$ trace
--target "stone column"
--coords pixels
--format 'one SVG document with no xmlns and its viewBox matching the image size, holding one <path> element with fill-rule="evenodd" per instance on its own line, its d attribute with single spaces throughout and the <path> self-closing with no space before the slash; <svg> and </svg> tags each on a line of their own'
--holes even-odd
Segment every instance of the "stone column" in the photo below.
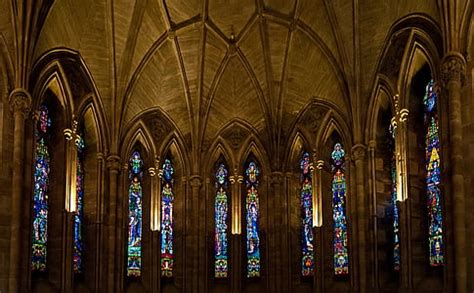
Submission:
<svg viewBox="0 0 474 293">
<path fill-rule="evenodd" d="M 107 275 L 106 292 L 115 292 L 116 290 L 115 285 L 117 288 L 121 287 L 116 284 L 119 280 L 116 280 L 115 275 L 121 275 L 116 272 L 115 262 L 117 253 L 116 250 L 116 245 L 120 245 L 116 241 L 116 229 L 120 226 L 115 219 L 117 219 L 116 215 L 118 196 L 117 198 L 118 188 L 118 178 L 121 167 L 119 156 L 112 154 L 107 157 L 106 163 L 109 174 L 108 206 L 106 206 L 106 233 L 107 237 L 106 242 Z"/>
<path fill-rule="evenodd" d="M 189 253 L 186 262 L 189 262 L 186 266 L 188 271 L 187 278 L 187 282 L 190 282 L 190 286 L 186 286 L 188 292 L 198 292 L 198 287 L 199 278 L 203 272 L 200 272 L 199 267 L 200 261 L 204 261 L 205 255 L 199 253 L 198 248 L 203 241 L 200 239 L 199 230 L 199 210 L 200 188 L 202 185 L 202 178 L 198 175 L 193 175 L 190 177 L 191 195 L 188 213 L 190 221 L 188 236 L 186 241 Z"/>
<path fill-rule="evenodd" d="M 449 141 L 451 174 L 451 184 L 453 201 L 455 258 L 456 270 L 455 268 L 456 288 L 456 292 L 467 292 L 467 278 L 466 241 L 465 206 L 465 197 L 463 167 L 463 142 L 462 123 L 461 100 L 461 89 L 465 71 L 465 58 L 459 53 L 453 52 L 448 54 L 443 58 L 442 71 L 442 77 L 444 85 L 447 90 L 449 124 Z"/>
<path fill-rule="evenodd" d="M 21 217 L 23 209 L 28 207 L 22 206 L 22 202 L 25 201 L 22 195 L 24 163 L 23 165 L 24 151 L 24 131 L 25 119 L 30 111 L 32 100 L 30 94 L 24 89 L 19 88 L 12 91 L 9 98 L 10 108 L 13 114 L 14 122 L 14 132 L 13 151 L 12 164 L 13 166 L 11 186 L 11 220 L 10 227 L 11 231 L 10 242 L 9 277 L 9 292 L 18 292 L 20 283 L 20 273 L 21 256 L 20 252 L 21 240 Z"/>
<path fill-rule="evenodd" d="M 367 283 L 366 262 L 368 255 L 367 256 L 366 232 L 368 228 L 368 224 L 366 204 L 365 180 L 366 176 L 364 165 L 364 159 L 366 151 L 366 147 L 361 144 L 355 144 L 352 149 L 352 155 L 355 166 L 356 189 L 357 205 L 356 209 L 357 219 L 358 246 L 358 259 L 359 263 L 357 268 L 359 272 L 359 292 L 367 292 Z"/>
<path fill-rule="evenodd" d="M 372 286 L 378 293 L 379 287 L 379 280 L 378 257 L 378 233 L 377 210 L 377 201 L 376 178 L 376 160 L 375 156 L 377 144 L 375 140 L 371 140 L 368 144 L 369 155 L 370 177 L 369 181 L 371 186 L 369 188 L 371 196 L 370 210 L 370 224 L 372 228 L 371 238 L 370 240 L 372 243 L 372 252 L 371 254 L 373 267 L 372 270 Z"/>
<path fill-rule="evenodd" d="M 273 202 L 274 204 L 270 206 L 274 210 L 268 211 L 272 216 L 270 225 L 269 236 L 273 249 L 270 248 L 268 259 L 271 261 L 271 266 L 273 270 L 270 274 L 270 291 L 275 292 L 285 292 L 289 290 L 286 287 L 288 275 L 284 273 L 283 267 L 287 266 L 287 256 L 283 247 L 285 237 L 286 233 L 282 233 L 283 231 L 287 231 L 286 221 L 285 217 L 287 212 L 283 209 L 284 203 L 286 200 L 282 192 L 284 175 L 280 172 L 276 171 L 272 173 L 271 182 L 274 198 Z M 266 244 L 269 245 L 270 241 Z"/>
</svg>

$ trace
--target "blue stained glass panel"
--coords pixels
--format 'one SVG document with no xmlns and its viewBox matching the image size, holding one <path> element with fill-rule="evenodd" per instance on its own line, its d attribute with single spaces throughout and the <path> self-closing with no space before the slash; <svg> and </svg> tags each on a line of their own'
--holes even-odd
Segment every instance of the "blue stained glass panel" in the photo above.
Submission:
<svg viewBox="0 0 474 293">
<path fill-rule="evenodd" d="M 228 207 L 228 197 L 227 193 L 228 183 L 228 172 L 226 167 L 222 162 L 218 167 L 215 176 L 216 183 L 215 184 L 216 188 L 215 209 L 215 278 L 226 278 L 228 275 Z"/>
<path fill-rule="evenodd" d="M 424 117 L 426 130 L 426 134 L 425 138 L 426 146 L 425 150 L 426 156 L 425 166 L 426 170 L 426 183 L 429 229 L 429 257 L 431 266 L 440 266 L 444 265 L 444 251 L 443 228 L 443 219 L 441 202 L 442 198 L 441 188 L 440 190 L 441 178 L 440 143 L 439 138 L 439 131 L 437 111 L 437 92 L 435 83 L 432 79 L 426 87 L 425 95 L 423 100 L 424 108 Z"/>
<path fill-rule="evenodd" d="M 259 184 L 258 177 L 260 175 L 260 171 L 257 165 L 253 160 L 248 165 L 248 166 L 245 172 L 246 178 L 247 195 L 246 196 L 246 240 L 247 262 L 247 277 L 260 277 L 260 247 L 259 224 L 259 207 L 258 184 Z"/>
<path fill-rule="evenodd" d="M 143 193 L 142 189 L 143 167 L 143 161 L 139 152 L 135 150 L 129 160 L 129 178 L 130 182 L 129 186 L 128 217 L 128 246 L 127 253 L 128 251 L 127 268 L 127 276 L 134 277 L 138 277 L 141 275 L 142 253 L 142 201 Z"/>
<path fill-rule="evenodd" d="M 333 245 L 334 251 L 334 270 L 336 275 L 346 275 L 349 273 L 348 266 L 349 263 L 347 241 L 347 221 L 345 203 L 346 205 L 346 182 L 344 170 L 345 156 L 345 152 L 340 143 L 336 143 L 333 152 L 331 153 L 333 178 L 332 182 L 333 202 L 333 213 L 334 235 L 334 241 Z"/>
<path fill-rule="evenodd" d="M 308 152 L 304 152 L 300 162 L 301 176 L 301 189 L 300 193 L 302 212 L 302 258 L 301 262 L 302 268 L 302 276 L 310 276 L 314 274 L 314 268 L 315 262 L 314 258 L 313 235 L 312 227 L 313 223 L 312 214 L 312 177 L 310 167 L 310 156 Z"/>
<path fill-rule="evenodd" d="M 173 180 L 174 168 L 170 159 L 168 158 L 164 160 L 163 169 L 162 185 L 161 196 L 161 266 L 161 275 L 165 277 L 172 277 L 173 275 L 174 256 L 173 249 L 173 241 L 174 235 L 173 231 L 174 227 L 173 222 L 173 209 L 174 201 Z"/>
<path fill-rule="evenodd" d="M 34 183 L 33 209 L 32 251 L 31 266 L 33 271 L 42 272 L 46 271 L 48 229 L 48 192 L 49 184 L 50 162 L 50 156 L 46 140 L 51 123 L 47 107 L 43 104 L 39 110 L 39 119 L 35 131 L 35 141 L 36 139 L 35 154 Z"/>
<path fill-rule="evenodd" d="M 85 146 L 83 138 L 81 136 L 76 140 L 77 154 L 77 161 L 76 180 L 77 184 L 76 191 L 76 198 L 77 210 L 74 216 L 74 235 L 73 258 L 73 269 L 75 273 L 82 273 L 83 249 L 83 234 L 82 234 L 84 202 L 84 150 Z"/>
</svg>

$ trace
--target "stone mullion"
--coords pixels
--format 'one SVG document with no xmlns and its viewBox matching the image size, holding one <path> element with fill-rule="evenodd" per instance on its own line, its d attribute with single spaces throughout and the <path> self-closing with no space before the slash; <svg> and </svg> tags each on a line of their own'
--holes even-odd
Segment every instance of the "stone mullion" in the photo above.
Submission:
<svg viewBox="0 0 474 293">
<path fill-rule="evenodd" d="M 30 111 L 32 100 L 30 95 L 25 89 L 14 89 L 9 96 L 10 108 L 13 114 L 14 122 L 13 154 L 12 161 L 13 169 L 12 167 L 11 208 L 11 215 L 10 232 L 11 230 L 10 243 L 9 274 L 9 292 L 18 292 L 21 278 L 20 275 L 21 253 L 21 219 L 22 211 L 26 208 L 22 204 L 23 179 L 24 163 L 23 165 L 25 140 L 24 135 L 25 119 Z"/>
<path fill-rule="evenodd" d="M 465 202 L 464 177 L 463 170 L 463 152 L 462 113 L 461 108 L 462 104 L 461 97 L 461 92 L 462 84 L 465 72 L 465 61 L 463 56 L 458 53 L 451 53 L 444 57 L 442 68 L 442 74 L 443 82 L 448 94 L 449 139 L 451 174 L 451 185 L 453 201 L 454 229 L 454 242 L 456 291 L 462 293 L 467 291 L 467 260 L 465 254 L 467 250 L 466 241 Z M 446 234 L 442 236 L 446 237 Z"/>
</svg>

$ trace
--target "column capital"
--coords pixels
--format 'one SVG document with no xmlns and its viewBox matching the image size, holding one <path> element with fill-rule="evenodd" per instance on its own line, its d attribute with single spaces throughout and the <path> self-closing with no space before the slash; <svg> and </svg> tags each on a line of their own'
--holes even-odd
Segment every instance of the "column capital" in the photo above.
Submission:
<svg viewBox="0 0 474 293">
<path fill-rule="evenodd" d="M 110 154 L 106 159 L 106 164 L 107 168 L 111 171 L 120 171 L 121 167 L 121 161 L 119 156 L 115 154 Z"/>
<path fill-rule="evenodd" d="M 22 88 L 16 88 L 10 93 L 9 98 L 10 110 L 14 113 L 18 112 L 23 113 L 24 117 L 28 114 L 31 109 L 32 100 L 31 96 L 28 92 L 28 91 Z"/>
<path fill-rule="evenodd" d="M 465 78 L 465 69 L 466 61 L 463 55 L 457 52 L 450 52 L 443 57 L 441 68 L 441 75 L 443 83 L 446 85 L 451 81 L 463 83 Z"/>
<path fill-rule="evenodd" d="M 375 150 L 377 147 L 377 141 L 375 140 L 370 140 L 368 143 L 368 147 L 369 151 L 371 150 Z"/>
<path fill-rule="evenodd" d="M 364 159 L 367 147 L 365 145 L 361 144 L 357 144 L 353 146 L 351 150 L 352 154 L 352 159 L 355 161 L 362 160 Z"/>
<path fill-rule="evenodd" d="M 198 175 L 192 175 L 190 178 L 190 184 L 192 188 L 199 188 L 202 184 L 202 178 Z"/>
<path fill-rule="evenodd" d="M 284 173 L 280 171 L 275 171 L 271 173 L 271 184 L 275 185 L 279 185 L 283 183 L 284 175 Z"/>
</svg>

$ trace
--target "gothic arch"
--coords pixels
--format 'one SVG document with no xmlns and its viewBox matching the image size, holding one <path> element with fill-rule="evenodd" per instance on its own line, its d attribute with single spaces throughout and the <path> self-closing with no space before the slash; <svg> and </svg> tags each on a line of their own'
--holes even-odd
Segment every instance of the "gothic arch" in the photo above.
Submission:
<svg viewBox="0 0 474 293">
<path fill-rule="evenodd" d="M 333 133 L 337 133 L 340 137 L 343 145 L 346 151 L 350 151 L 352 145 L 352 141 L 349 128 L 340 115 L 336 112 L 331 109 L 327 113 L 324 118 L 317 136 L 315 140 L 315 145 L 319 154 L 320 151 L 327 142 Z"/>
<path fill-rule="evenodd" d="M 68 48 L 58 47 L 45 52 L 36 60 L 32 67 L 29 82 L 32 88 L 32 96 L 35 97 L 35 93 L 37 86 L 49 78 L 49 75 L 56 74 L 60 80 L 67 82 L 66 87 L 68 95 L 67 109 L 71 109 L 69 113 L 79 116 L 84 109 L 89 104 L 93 104 L 95 113 L 100 123 L 103 143 L 105 148 L 110 149 L 110 131 L 103 102 L 91 73 L 79 52 Z M 71 89 L 69 83 L 73 83 L 76 88 L 73 92 Z M 71 74 L 72 70 L 76 75 Z"/>
<path fill-rule="evenodd" d="M 307 138 L 308 137 L 303 134 L 303 130 L 298 129 L 291 140 L 287 154 L 286 166 L 285 170 L 289 171 L 296 170 L 296 167 L 301 157 L 302 152 L 305 150 L 308 152 L 313 153 L 314 149 Z M 299 170 L 296 172 L 299 173 Z"/>
<path fill-rule="evenodd" d="M 220 137 L 214 142 L 206 156 L 208 158 L 206 161 L 203 174 L 212 174 L 215 163 L 219 160 L 221 156 L 224 158 L 227 163 L 229 168 L 229 172 L 232 171 L 235 164 L 235 159 L 232 152 L 226 142 Z"/>
<path fill-rule="evenodd" d="M 376 139 L 377 127 L 377 122 L 379 118 L 380 112 L 379 112 L 381 107 L 388 102 L 389 104 L 389 108 L 392 109 L 394 104 L 393 98 L 395 94 L 394 90 L 390 82 L 386 76 L 382 74 L 378 74 L 376 78 L 376 85 L 373 92 L 372 97 L 369 108 L 366 124 L 365 135 L 367 143 Z"/>
<path fill-rule="evenodd" d="M 29 269 L 30 265 L 24 267 L 28 269 L 27 274 L 29 281 L 28 288 L 34 292 L 48 291 L 61 286 L 61 280 L 65 273 L 61 261 L 69 256 L 64 248 L 67 242 L 66 232 L 61 227 L 66 223 L 63 214 L 65 206 L 65 200 L 64 193 L 66 188 L 65 183 L 66 166 L 65 162 L 66 146 L 66 141 L 62 130 L 72 127 L 72 114 L 73 106 L 71 93 L 67 79 L 59 66 L 44 73 L 43 78 L 39 79 L 33 90 L 33 102 L 32 109 L 35 111 L 39 110 L 41 105 L 46 105 L 52 122 L 46 142 L 50 157 L 50 167 L 48 189 L 47 241 L 46 245 L 47 255 L 46 263 L 47 267 L 46 273 L 34 273 Z M 28 218 L 29 228 L 23 239 L 28 239 L 28 256 L 26 260 L 29 264 L 32 253 L 32 245 L 33 218 L 31 210 L 33 209 L 33 167 L 29 168 L 31 181 L 25 189 L 25 193 L 29 195 L 28 200 L 30 214 Z M 27 124 L 27 134 L 26 141 L 30 142 L 31 149 L 25 157 L 26 166 L 32 166 L 35 158 L 35 145 L 36 137 L 33 137 L 34 130 L 37 126 L 37 121 Z"/>
<path fill-rule="evenodd" d="M 123 141 L 121 153 L 121 157 L 124 161 L 129 157 L 132 152 L 134 147 L 139 143 L 143 148 L 145 156 L 147 160 L 144 160 L 151 166 L 153 166 L 153 161 L 152 161 L 157 154 L 156 147 L 153 140 L 149 130 L 145 124 L 139 119 L 129 130 L 125 135 L 122 141 Z"/>
</svg>

